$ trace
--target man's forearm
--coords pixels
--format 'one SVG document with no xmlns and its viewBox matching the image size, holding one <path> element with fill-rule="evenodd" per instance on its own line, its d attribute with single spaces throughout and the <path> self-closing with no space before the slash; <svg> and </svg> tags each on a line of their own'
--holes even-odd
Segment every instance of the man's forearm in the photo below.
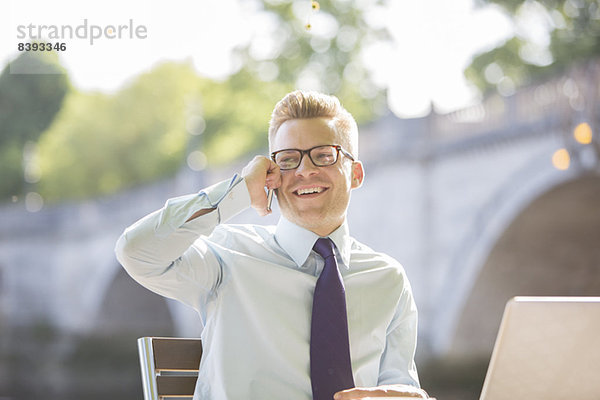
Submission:
<svg viewBox="0 0 600 400">
<path fill-rule="evenodd" d="M 166 210 L 162 209 L 143 218 L 125 230 L 117 242 L 115 249 L 117 259 L 132 276 L 148 276 L 160 274 L 176 260 L 182 256 L 202 233 L 209 234 L 217 224 L 217 218 L 208 218 L 204 221 L 193 221 L 194 226 L 203 225 L 197 230 L 188 228 L 185 224 L 181 228 L 169 229 L 169 221 L 165 219 L 164 214 Z"/>
<path fill-rule="evenodd" d="M 170 199 L 166 203 L 164 207 L 146 216 L 125 230 L 118 241 L 115 250 L 119 261 L 132 276 L 146 276 L 160 273 L 183 255 L 200 235 L 209 236 L 217 225 L 248 206 L 249 202 L 247 191 L 244 184 L 238 185 L 242 181 L 235 175 L 231 180 L 223 181 L 197 193 Z"/>
<path fill-rule="evenodd" d="M 245 185 L 239 185 L 240 179 L 236 176 L 230 180 L 224 181 L 205 189 L 198 193 L 169 199 L 164 207 L 146 216 L 125 230 L 116 244 L 115 251 L 118 260 L 133 278 L 147 288 L 165 296 L 178 299 L 197 308 L 200 300 L 199 290 L 208 293 L 219 280 L 219 261 L 207 245 L 199 240 L 202 236 L 209 237 L 217 226 L 249 205 L 249 199 Z"/>
</svg>

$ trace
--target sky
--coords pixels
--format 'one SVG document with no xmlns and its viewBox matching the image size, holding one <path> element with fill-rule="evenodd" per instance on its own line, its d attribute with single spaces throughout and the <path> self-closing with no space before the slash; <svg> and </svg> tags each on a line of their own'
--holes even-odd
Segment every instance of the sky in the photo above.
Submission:
<svg viewBox="0 0 600 400">
<path fill-rule="evenodd" d="M 0 62 L 3 66 L 19 54 L 18 45 L 27 41 L 22 38 L 41 33 L 48 37 L 53 26 L 69 26 L 80 37 L 70 40 L 48 39 L 52 42 L 66 42 L 68 48 L 59 52 L 61 61 L 67 70 L 73 84 L 81 90 L 116 91 L 135 76 L 166 60 L 191 60 L 199 74 L 216 79 L 224 78 L 237 67 L 230 51 L 237 45 L 251 42 L 258 51 L 268 51 L 269 38 L 266 34 L 269 20 L 264 13 L 258 12 L 254 2 L 247 0 L 172 0 L 167 2 L 154 0 L 104 0 L 100 2 L 74 2 L 66 0 L 8 0 L 8 12 L 0 13 Z M 365 50 L 363 59 L 378 84 L 389 89 L 389 107 L 400 117 L 415 117 L 425 115 L 433 102 L 437 112 L 449 112 L 475 103 L 478 99 L 477 92 L 464 78 L 463 72 L 473 55 L 494 47 L 513 35 L 515 29 L 510 20 L 493 6 L 475 7 L 472 0 L 391 0 L 386 8 L 374 7 L 371 0 L 355 0 L 357 5 L 367 11 L 367 21 L 376 26 L 388 26 L 394 40 L 391 44 L 375 43 Z M 314 29 L 327 26 L 324 9 L 310 16 Z M 310 12 L 308 0 L 297 0 L 298 9 Z M 307 18 L 300 12 L 299 19 Z"/>
</svg>

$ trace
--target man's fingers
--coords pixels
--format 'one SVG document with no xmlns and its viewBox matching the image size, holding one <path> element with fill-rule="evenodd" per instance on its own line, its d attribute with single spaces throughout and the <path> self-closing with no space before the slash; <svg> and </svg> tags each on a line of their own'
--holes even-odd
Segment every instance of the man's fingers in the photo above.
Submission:
<svg viewBox="0 0 600 400">
<path fill-rule="evenodd" d="M 359 388 L 354 388 L 352 389 L 344 390 L 336 393 L 334 396 L 334 400 L 347 400 L 360 399 L 366 397 L 373 397 L 374 395 L 373 390 L 367 390 Z"/>
<path fill-rule="evenodd" d="M 273 190 L 279 188 L 282 184 L 280 167 L 270 159 L 264 156 L 256 156 L 250 162 L 242 171 L 242 175 L 246 182 L 251 201 L 251 206 L 257 211 L 259 215 L 264 216 L 272 213 L 268 208 L 268 200 L 266 190 Z"/>
<path fill-rule="evenodd" d="M 281 174 L 280 169 L 278 165 L 271 161 L 271 164 L 266 176 L 265 181 L 265 186 L 269 189 L 278 189 L 281 185 Z"/>
<path fill-rule="evenodd" d="M 255 197 L 252 204 L 251 205 L 257 212 L 260 216 L 265 216 L 267 215 L 271 212 L 267 210 L 268 202 L 268 198 L 267 194 L 264 189 L 263 187 L 262 190 L 260 194 L 256 196 Z"/>
<path fill-rule="evenodd" d="M 411 398 L 427 398 L 426 393 L 420 389 L 404 385 L 391 385 L 385 386 L 369 388 L 354 388 L 345 390 L 338 392 L 334 395 L 334 400 L 351 400 L 367 398 L 386 397 Z"/>
<path fill-rule="evenodd" d="M 267 178 L 270 170 L 273 170 L 272 161 L 263 156 L 257 156 L 243 169 L 242 174 L 247 186 L 251 201 L 251 206 L 256 209 L 260 216 L 268 215 L 267 206 L 267 195 L 265 192 L 265 186 L 267 186 Z M 272 181 L 275 178 L 271 178 Z"/>
</svg>

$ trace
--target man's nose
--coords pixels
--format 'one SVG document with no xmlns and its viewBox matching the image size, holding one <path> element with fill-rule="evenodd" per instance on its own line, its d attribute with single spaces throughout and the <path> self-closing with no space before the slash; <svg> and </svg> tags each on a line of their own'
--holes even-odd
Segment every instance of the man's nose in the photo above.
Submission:
<svg viewBox="0 0 600 400">
<path fill-rule="evenodd" d="M 296 168 L 295 173 L 296 175 L 305 177 L 313 175 L 318 173 L 319 167 L 315 166 L 308 154 L 304 154 L 298 167 Z"/>
</svg>

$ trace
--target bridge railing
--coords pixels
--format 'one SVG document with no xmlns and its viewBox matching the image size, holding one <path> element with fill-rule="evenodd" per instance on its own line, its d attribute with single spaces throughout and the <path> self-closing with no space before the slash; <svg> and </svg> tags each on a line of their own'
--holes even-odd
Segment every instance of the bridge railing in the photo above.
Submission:
<svg viewBox="0 0 600 400">
<path fill-rule="evenodd" d="M 539 84 L 521 88 L 511 96 L 503 97 L 497 94 L 485 99 L 482 103 L 446 114 L 431 113 L 429 124 L 432 139 L 442 141 L 452 140 L 497 131 L 510 131 L 516 127 L 529 126 L 539 126 L 550 130 L 563 129 L 570 130 L 573 125 L 584 120 L 591 124 L 596 125 L 594 120 L 597 113 L 600 82 L 600 61 L 593 61 L 572 68 L 564 75 Z"/>
</svg>

